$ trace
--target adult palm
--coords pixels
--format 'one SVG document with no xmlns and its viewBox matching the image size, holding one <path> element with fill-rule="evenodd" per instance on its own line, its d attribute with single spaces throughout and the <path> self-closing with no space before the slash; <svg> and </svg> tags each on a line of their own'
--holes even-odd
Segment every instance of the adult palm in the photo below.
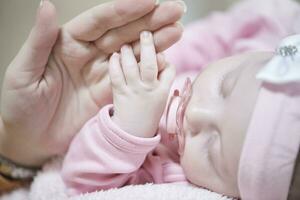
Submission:
<svg viewBox="0 0 300 200">
<path fill-rule="evenodd" d="M 55 22 L 56 15 L 54 6 L 48 1 L 44 1 L 38 12 L 36 24 L 24 46 L 8 68 L 5 77 L 2 91 L 1 114 L 5 134 L 2 134 L 1 153 L 15 161 L 27 165 L 39 165 L 52 156 L 65 152 L 71 139 L 87 120 L 97 113 L 100 107 L 110 102 L 111 95 L 108 71 L 108 60 L 111 53 L 119 50 L 122 44 L 136 41 L 139 37 L 139 32 L 143 30 L 155 31 L 155 40 L 159 51 L 163 50 L 179 39 L 182 29 L 175 22 L 181 17 L 183 10 L 181 3 L 169 2 L 156 6 L 154 0 L 128 0 L 119 0 L 94 7 L 80 15 L 59 29 Z M 135 42 L 136 50 L 138 51 L 138 43 Z"/>
</svg>

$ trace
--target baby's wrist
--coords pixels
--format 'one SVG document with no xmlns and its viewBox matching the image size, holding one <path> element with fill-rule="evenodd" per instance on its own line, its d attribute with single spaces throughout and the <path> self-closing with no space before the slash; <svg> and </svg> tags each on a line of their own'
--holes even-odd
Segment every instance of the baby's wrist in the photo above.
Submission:
<svg viewBox="0 0 300 200">
<path fill-rule="evenodd" d="M 154 137 L 156 133 L 158 125 L 154 126 L 147 124 L 143 122 L 134 121 L 130 122 L 127 120 L 123 120 L 114 115 L 111 118 L 114 123 L 121 129 L 129 134 L 137 137 L 148 138 Z"/>
</svg>

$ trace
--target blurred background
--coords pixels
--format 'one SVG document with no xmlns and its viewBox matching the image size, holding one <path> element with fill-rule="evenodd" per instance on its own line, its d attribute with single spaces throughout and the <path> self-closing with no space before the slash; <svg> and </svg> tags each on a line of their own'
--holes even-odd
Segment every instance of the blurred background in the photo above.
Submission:
<svg viewBox="0 0 300 200">
<path fill-rule="evenodd" d="M 36 11 L 41 1 L 37 0 L 0 0 L 0 88 L 2 83 L 2 79 L 6 68 L 13 58 L 15 56 L 27 37 L 34 22 Z M 184 0 L 188 7 L 188 11 L 182 21 L 185 24 L 205 16 L 212 11 L 224 10 L 234 3 L 242 0 Z M 58 12 L 60 25 L 66 22 L 87 9 L 102 3 L 109 1 L 110 0 L 50 0 L 56 5 Z"/>
<path fill-rule="evenodd" d="M 5 70 L 24 42 L 29 33 L 34 22 L 36 10 L 39 5 L 39 0 L 0 0 L 0 87 L 2 84 L 2 80 Z M 223 10 L 225 9 L 237 0 L 185 0 L 188 7 L 188 12 L 183 19 L 183 23 L 185 24 L 191 21 L 206 15 L 213 10 Z M 56 5 L 58 12 L 60 25 L 66 22 L 83 11 L 94 6 L 110 0 L 51 0 Z"/>
</svg>

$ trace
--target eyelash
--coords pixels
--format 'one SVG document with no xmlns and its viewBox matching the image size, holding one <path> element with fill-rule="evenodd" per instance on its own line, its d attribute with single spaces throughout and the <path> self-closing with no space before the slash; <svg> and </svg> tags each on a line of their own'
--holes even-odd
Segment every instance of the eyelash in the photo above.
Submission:
<svg viewBox="0 0 300 200">
<path fill-rule="evenodd" d="M 218 91 L 219 95 L 223 97 L 223 98 L 227 98 L 226 97 L 223 91 L 223 87 L 226 76 L 225 73 L 219 81 L 218 84 Z"/>
<path fill-rule="evenodd" d="M 228 97 L 231 93 L 233 91 L 234 87 L 235 86 L 238 79 L 237 77 L 239 73 L 239 71 L 233 70 L 223 75 L 224 76 L 220 79 L 219 88 L 219 94 L 224 98 Z M 230 87 L 227 87 L 228 86 Z"/>
</svg>

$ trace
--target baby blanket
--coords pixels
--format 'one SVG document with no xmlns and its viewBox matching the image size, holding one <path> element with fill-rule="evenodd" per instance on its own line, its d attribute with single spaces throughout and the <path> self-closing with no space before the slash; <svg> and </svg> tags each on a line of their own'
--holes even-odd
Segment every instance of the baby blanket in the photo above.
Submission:
<svg viewBox="0 0 300 200">
<path fill-rule="evenodd" d="M 76 197 L 68 198 L 65 192 L 65 187 L 60 176 L 59 172 L 61 165 L 62 159 L 58 158 L 48 163 L 41 172 L 37 175 L 29 189 L 21 189 L 1 197 L 0 200 L 124 200 L 151 200 L 155 199 L 160 200 L 227 200 L 231 199 L 221 195 L 204 189 L 184 184 L 151 184 L 128 186 L 118 189 L 112 189 L 105 191 L 99 191 L 82 195 Z"/>
</svg>

